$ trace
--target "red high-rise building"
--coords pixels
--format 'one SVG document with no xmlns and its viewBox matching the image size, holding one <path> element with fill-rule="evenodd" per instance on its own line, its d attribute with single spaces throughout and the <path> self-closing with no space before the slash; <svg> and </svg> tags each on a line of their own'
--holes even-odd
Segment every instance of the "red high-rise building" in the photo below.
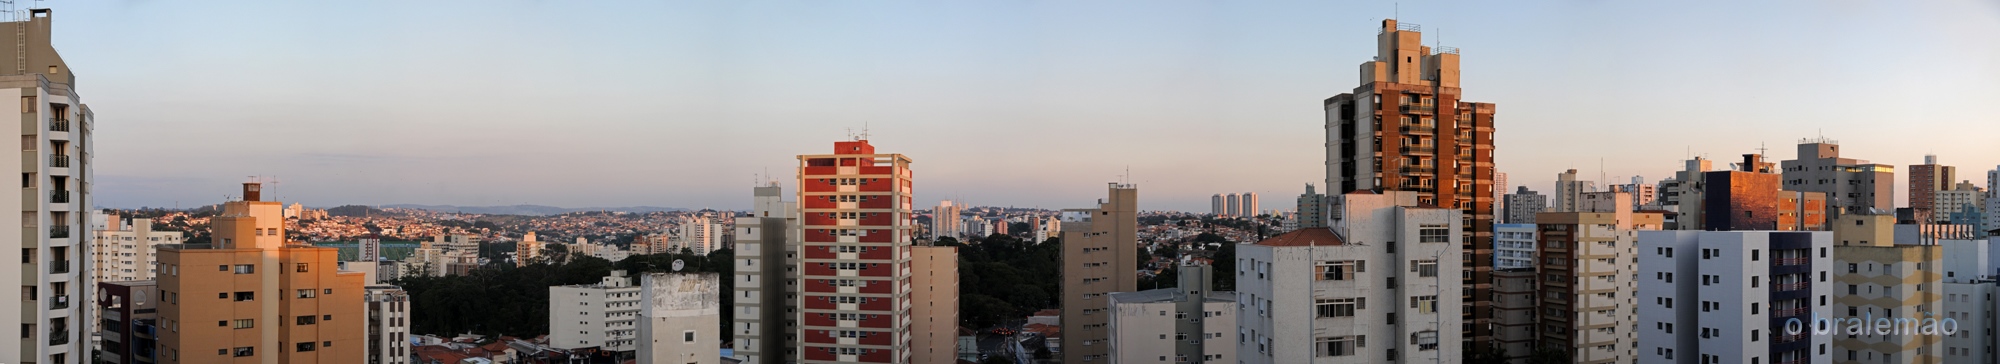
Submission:
<svg viewBox="0 0 2000 364">
<path fill-rule="evenodd" d="M 798 363 L 907 363 L 913 360 L 912 303 L 921 297 L 912 297 L 912 183 L 909 158 L 899 154 L 878 154 L 866 140 L 836 142 L 833 154 L 799 155 L 799 202 L 801 240 L 797 305 Z"/>
</svg>

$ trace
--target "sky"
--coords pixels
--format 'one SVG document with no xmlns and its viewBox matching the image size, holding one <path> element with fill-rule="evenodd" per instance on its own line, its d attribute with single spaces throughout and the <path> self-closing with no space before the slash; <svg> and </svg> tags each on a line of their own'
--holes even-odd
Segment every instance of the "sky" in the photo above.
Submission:
<svg viewBox="0 0 2000 364">
<path fill-rule="evenodd" d="M 1798 139 L 1822 136 L 1840 141 L 1845 156 L 1906 168 L 1933 152 L 1975 184 L 2000 163 L 2000 117 L 1991 112 L 2000 91 L 2000 4 L 1991 1 L 1547 2 L 1102 1 L 378 2 L 47 1 L 54 10 L 55 44 L 78 77 L 78 93 L 96 114 L 96 204 L 103 207 L 187 207 L 221 202 L 253 175 L 278 181 L 265 195 L 313 206 L 398 204 L 628 206 L 746 209 L 760 175 L 793 181 L 797 154 L 819 154 L 864 129 L 879 151 L 912 157 L 918 207 L 949 198 L 979 205 L 1055 208 L 1090 207 L 1112 181 L 1137 183 L 1143 210 L 1206 211 L 1211 194 L 1257 192 L 1265 209 L 1286 209 L 1305 186 L 1324 181 L 1323 99 L 1357 87 L 1359 64 L 1372 58 L 1380 19 L 1421 24 L 1426 43 L 1461 48 L 1464 99 L 1497 104 L 1496 162 L 1512 183 L 1547 192 L 1565 168 L 1615 181 L 1668 178 L 1690 154 L 1726 162 L 1765 146 L 1774 160 L 1791 159 Z"/>
</svg>

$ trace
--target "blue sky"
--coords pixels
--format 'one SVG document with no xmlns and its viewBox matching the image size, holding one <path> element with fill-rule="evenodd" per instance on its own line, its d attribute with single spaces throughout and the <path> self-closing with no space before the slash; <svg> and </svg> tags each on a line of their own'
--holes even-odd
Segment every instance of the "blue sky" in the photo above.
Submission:
<svg viewBox="0 0 2000 364">
<path fill-rule="evenodd" d="M 1933 152 L 1977 184 L 2000 162 L 2000 118 L 1991 113 L 2000 83 L 2000 4 L 1982 1 L 1545 2 L 1383 2 L 1037 1 L 555 2 L 44 2 L 55 9 L 56 45 L 79 76 L 79 92 L 97 114 L 97 203 L 114 208 L 218 203 L 249 175 L 277 176 L 277 197 L 313 205 L 414 203 L 463 205 L 652 206 L 746 208 L 758 173 L 791 178 L 796 154 L 821 153 L 865 124 L 879 149 L 913 157 L 920 206 L 955 197 L 980 205 L 1086 207 L 1129 168 L 1145 209 L 1205 210 L 1211 193 L 1259 192 L 1266 208 L 1285 208 L 1305 184 L 1323 181 L 1322 99 L 1354 88 L 1358 64 L 1371 58 L 1379 19 L 1394 16 L 1423 26 L 1427 43 L 1461 47 L 1466 99 L 1498 103 L 1498 167 L 1516 184 L 1547 191 L 1555 174 L 1569 168 L 1622 181 L 1641 174 L 1652 182 L 1669 175 L 1690 152 L 1723 161 L 1766 145 L 1775 159 L 1790 159 L 1797 139 L 1821 135 L 1839 140 L 1849 156 L 1903 167 Z"/>
</svg>

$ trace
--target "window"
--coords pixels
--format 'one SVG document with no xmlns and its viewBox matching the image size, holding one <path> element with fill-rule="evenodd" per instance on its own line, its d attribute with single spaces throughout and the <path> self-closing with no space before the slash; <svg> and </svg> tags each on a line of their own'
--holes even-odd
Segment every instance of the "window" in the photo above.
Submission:
<svg viewBox="0 0 2000 364">
<path fill-rule="evenodd" d="M 1320 280 L 1347 280 L 1354 279 L 1357 273 L 1365 271 L 1365 264 L 1361 261 L 1347 260 L 1349 261 L 1340 261 L 1322 262 L 1319 266 Z"/>
<path fill-rule="evenodd" d="M 241 302 L 246 301 L 254 301 L 254 291 L 244 291 L 242 292 L 234 292 L 235 301 Z"/>
<path fill-rule="evenodd" d="M 1433 295 L 1431 296 L 1422 296 L 1412 297 L 1410 306 L 1418 311 L 1418 313 L 1433 313 L 1437 311 L 1437 296 Z"/>
<path fill-rule="evenodd" d="M 1438 339 L 1436 331 L 1423 331 L 1413 335 L 1413 341 L 1418 347 L 1420 351 L 1430 351 L 1438 349 Z"/>
<path fill-rule="evenodd" d="M 1436 225 L 1426 224 L 1419 229 L 1420 243 L 1440 243 L 1449 242 L 1449 229 L 1442 225 Z"/>
<path fill-rule="evenodd" d="M 245 357 L 254 356 L 254 347 L 238 347 L 233 349 L 233 356 L 238 357 Z"/>
<path fill-rule="evenodd" d="M 1418 277 L 1436 277 L 1438 273 L 1438 262 L 1435 260 L 1422 260 L 1418 261 L 1415 261 L 1412 267 L 1412 271 L 1418 273 Z"/>
<path fill-rule="evenodd" d="M 305 316 L 298 316 L 296 319 L 296 325 L 316 325 L 318 317 L 310 315 Z"/>
<path fill-rule="evenodd" d="M 316 350 L 314 342 L 301 342 L 296 344 L 296 352 L 311 352 Z"/>
<path fill-rule="evenodd" d="M 255 274 L 254 265 L 244 264 L 239 265 L 234 265 L 234 274 Z"/>
<path fill-rule="evenodd" d="M 683 332 L 683 342 L 687 343 L 691 343 L 695 342 L 696 338 L 696 332 L 693 330 L 688 330 Z"/>
<path fill-rule="evenodd" d="M 302 273 L 309 272 L 309 263 L 296 263 L 296 271 Z"/>
<path fill-rule="evenodd" d="M 1318 300 L 1317 307 L 1318 317 L 1326 318 L 1329 317 L 1351 317 L 1355 315 L 1356 310 L 1363 308 L 1362 304 L 1363 298 L 1341 298 L 1339 299 L 1324 299 Z"/>
<path fill-rule="evenodd" d="M 1316 356 L 1324 357 L 1331 356 L 1349 356 L 1357 353 L 1357 348 L 1364 347 L 1362 337 L 1356 336 L 1341 337 L 1320 338 L 1315 346 L 1316 352 Z"/>
<path fill-rule="evenodd" d="M 301 289 L 297 291 L 297 298 L 312 298 L 316 297 L 316 289 Z"/>
</svg>

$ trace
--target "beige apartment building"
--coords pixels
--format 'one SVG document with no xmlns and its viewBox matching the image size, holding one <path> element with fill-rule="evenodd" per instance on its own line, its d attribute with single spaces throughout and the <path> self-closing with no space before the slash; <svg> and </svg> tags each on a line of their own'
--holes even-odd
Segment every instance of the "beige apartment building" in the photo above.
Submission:
<svg viewBox="0 0 2000 364">
<path fill-rule="evenodd" d="M 1110 183 L 1107 199 L 1098 201 L 1099 207 L 1090 209 L 1066 209 L 1061 213 L 1062 229 L 1062 313 L 1060 320 L 1063 333 L 1061 345 L 1064 363 L 1099 363 L 1108 361 L 1110 336 L 1108 308 L 1110 292 L 1137 292 L 1137 186 L 1132 184 Z"/>
<path fill-rule="evenodd" d="M 338 250 L 286 242 L 281 203 L 261 200 L 259 183 L 244 183 L 242 200 L 225 202 L 221 214 L 212 220 L 214 244 L 163 245 L 160 250 L 159 301 L 159 363 L 358 363 L 364 361 L 366 310 L 363 305 L 365 273 L 337 271 Z"/>
<path fill-rule="evenodd" d="M 0 167 L 20 171 L 22 192 L 8 195 L 0 203 L 21 208 L 8 210 L 1 218 L 22 223 L 0 225 L 0 236 L 18 237 L 8 246 L 0 247 L 0 261 L 21 262 L 17 268 L 0 270 L 0 285 L 9 287 L 0 303 L 0 326 L 19 331 L 15 338 L 0 346 L 0 362 L 73 363 L 87 361 L 91 352 L 85 305 L 92 300 L 93 286 L 87 282 L 90 258 L 83 254 L 93 241 L 85 220 L 92 204 L 94 115 L 76 91 L 76 78 L 51 43 L 52 13 L 49 9 L 31 9 L 0 25 L 15 36 L 14 55 L 0 58 L 0 93 L 13 93 L 19 102 L 0 103 L 0 108 L 15 108 L 10 114 L 20 115 L 21 158 L 9 158 Z"/>
<path fill-rule="evenodd" d="M 911 329 L 912 341 L 912 363 L 956 363 L 959 314 L 958 275 L 958 248 L 951 246 L 919 246 L 911 246 L 912 288 Z"/>
<path fill-rule="evenodd" d="M 1945 301 L 1943 247 L 1939 245 L 1898 244 L 1893 239 L 1894 216 L 1885 214 L 1847 214 L 1839 217 L 1833 246 L 1833 304 L 1830 311 L 1821 314 L 1841 318 L 1920 318 L 1928 312 L 1943 312 Z M 1834 335 L 1832 356 L 1835 363 L 1943 363 L 1945 337 L 1935 335 Z"/>
<path fill-rule="evenodd" d="M 1665 217 L 1659 213 L 1632 212 L 1635 201 L 1628 192 L 1593 192 L 1578 194 L 1578 212 L 1548 212 L 1537 215 L 1537 274 L 1538 344 L 1541 349 L 1558 350 L 1575 363 L 1626 363 L 1636 360 L 1636 290 L 1637 230 L 1662 230 Z M 1528 353 L 1508 353 L 1518 358 Z"/>
</svg>

